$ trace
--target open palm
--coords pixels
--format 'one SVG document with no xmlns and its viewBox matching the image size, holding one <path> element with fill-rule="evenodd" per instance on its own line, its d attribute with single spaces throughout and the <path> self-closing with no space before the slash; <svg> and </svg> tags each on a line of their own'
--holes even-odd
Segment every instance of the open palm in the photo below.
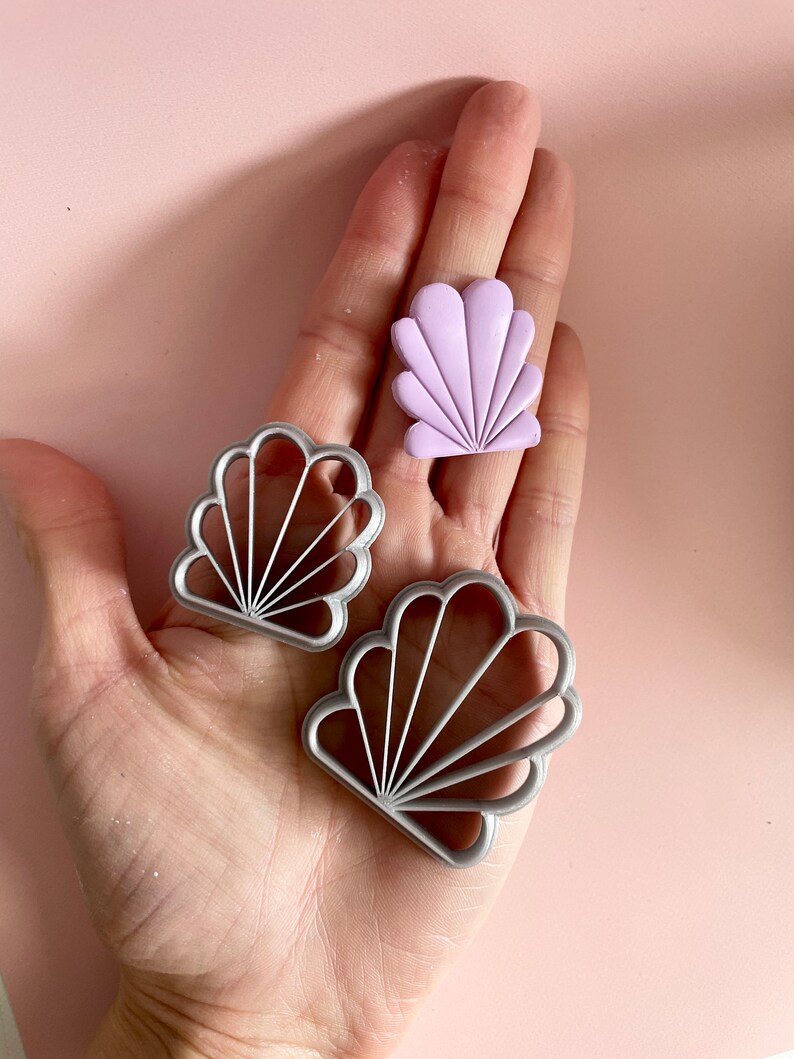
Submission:
<svg viewBox="0 0 794 1059">
<path fill-rule="evenodd" d="M 307 760 L 299 744 L 300 721 L 315 700 L 334 688 L 343 650 L 361 631 L 379 627 L 387 604 L 404 585 L 474 567 L 498 573 L 526 610 L 561 620 L 568 560 L 583 471 L 587 393 L 578 339 L 555 321 L 570 248 L 574 193 L 569 169 L 552 152 L 536 149 L 539 113 L 525 89 L 511 82 L 478 89 L 464 109 L 449 154 L 426 143 L 403 143 L 383 162 L 362 192 L 339 249 L 308 309 L 280 390 L 264 419 L 296 423 L 317 442 L 351 444 L 364 454 L 389 516 L 373 550 L 373 576 L 351 606 L 349 635 L 337 649 L 312 655 L 167 603 L 147 632 L 140 627 L 127 592 L 119 520 L 104 486 L 89 472 L 53 449 L 27 441 L 0 442 L 0 482 L 40 575 L 46 598 L 45 624 L 35 677 L 34 718 L 94 924 L 123 967 L 121 992 L 94 1044 L 94 1055 L 252 1056 L 266 1053 L 377 1056 L 391 1053 L 416 1011 L 488 911 L 516 852 L 528 814 L 504 822 L 492 854 L 478 867 L 456 873 L 434 861 Z M 391 398 L 391 381 L 398 368 L 388 345 L 389 324 L 422 284 L 441 279 L 460 288 L 475 276 L 501 276 L 538 325 L 531 358 L 546 370 L 540 409 L 543 439 L 536 451 L 414 461 L 400 448 L 407 420 Z"/>
</svg>

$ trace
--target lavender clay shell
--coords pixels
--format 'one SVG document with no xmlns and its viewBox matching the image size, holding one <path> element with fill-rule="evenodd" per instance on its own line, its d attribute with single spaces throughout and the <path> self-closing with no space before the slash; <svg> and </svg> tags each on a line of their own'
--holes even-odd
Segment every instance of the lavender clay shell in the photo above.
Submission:
<svg viewBox="0 0 794 1059">
<path fill-rule="evenodd" d="M 536 446 L 540 439 L 540 423 L 526 408 L 538 398 L 543 383 L 540 368 L 525 361 L 536 331 L 532 316 L 525 310 L 514 310 L 512 293 L 507 285 L 498 279 L 476 279 L 460 294 L 450 285 L 436 282 L 419 289 L 411 304 L 408 316 L 394 322 L 391 334 L 393 345 L 407 369 L 395 378 L 392 394 L 401 408 L 416 421 L 405 434 L 405 452 L 417 459 L 522 449 Z"/>
</svg>

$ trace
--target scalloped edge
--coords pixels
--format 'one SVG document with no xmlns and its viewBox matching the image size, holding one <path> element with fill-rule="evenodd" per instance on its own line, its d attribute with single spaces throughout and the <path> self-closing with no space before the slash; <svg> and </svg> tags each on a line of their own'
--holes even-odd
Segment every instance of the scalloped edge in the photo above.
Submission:
<svg viewBox="0 0 794 1059">
<path fill-rule="evenodd" d="M 381 630 L 366 633 L 351 646 L 341 664 L 337 690 L 323 697 L 309 709 L 302 726 L 302 742 L 307 755 L 326 772 L 370 806 L 418 845 L 443 863 L 456 868 L 472 867 L 486 857 L 498 832 L 498 817 L 517 811 L 536 797 L 546 779 L 548 755 L 573 735 L 581 720 L 581 701 L 572 683 L 575 672 L 575 651 L 569 638 L 560 626 L 548 619 L 520 612 L 512 593 L 500 579 L 483 571 L 467 570 L 452 575 L 442 582 L 423 581 L 407 586 L 389 603 Z M 325 750 L 319 739 L 319 726 L 328 716 L 349 708 L 361 715 L 353 683 L 357 667 L 365 654 L 377 647 L 396 650 L 401 616 L 408 605 L 422 596 L 433 596 L 446 603 L 459 589 L 471 584 L 482 585 L 491 591 L 501 606 L 505 619 L 504 631 L 512 637 L 524 631 L 536 631 L 548 637 L 557 648 L 559 663 L 556 676 L 549 689 L 539 695 L 537 708 L 557 697 L 564 702 L 563 718 L 554 730 L 530 745 L 517 759 L 529 761 L 529 774 L 515 792 L 496 800 L 470 799 L 474 807 L 464 811 L 479 811 L 482 818 L 480 833 L 472 845 L 462 850 L 452 850 L 403 812 L 382 799 Z"/>
<path fill-rule="evenodd" d="M 384 527 L 386 512 L 382 499 L 373 489 L 368 465 L 360 453 L 347 446 L 336 444 L 317 445 L 300 427 L 285 422 L 271 422 L 255 430 L 246 441 L 235 443 L 222 450 L 214 459 L 209 472 L 209 490 L 196 499 L 187 513 L 185 528 L 188 546 L 173 562 L 169 575 L 171 594 L 182 605 L 205 616 L 261 634 L 310 652 L 319 652 L 335 646 L 344 635 L 348 622 L 348 604 L 363 588 L 371 574 L 370 546 Z M 362 532 L 343 550 L 354 556 L 356 566 L 353 575 L 345 585 L 322 598 L 331 612 L 331 626 L 321 637 L 313 637 L 249 615 L 196 595 L 187 586 L 187 574 L 194 563 L 209 552 L 201 539 L 200 528 L 205 512 L 218 502 L 227 468 L 236 458 L 244 457 L 253 458 L 270 438 L 282 438 L 293 442 L 304 455 L 308 467 L 325 459 L 335 459 L 347 464 L 355 474 L 356 496 L 370 508 L 370 517 Z"/>
</svg>

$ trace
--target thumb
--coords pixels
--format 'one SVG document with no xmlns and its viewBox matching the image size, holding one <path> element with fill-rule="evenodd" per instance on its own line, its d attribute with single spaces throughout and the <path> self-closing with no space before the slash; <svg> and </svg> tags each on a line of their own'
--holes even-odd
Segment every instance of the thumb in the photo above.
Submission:
<svg viewBox="0 0 794 1059">
<path fill-rule="evenodd" d="M 126 576 L 123 535 L 119 514 L 105 485 L 88 470 L 58 450 L 32 440 L 0 440 L 0 495 L 10 510 L 45 595 L 42 638 L 36 670 L 39 693 L 57 681 L 60 686 L 78 679 L 82 693 L 90 693 L 91 687 L 124 674 L 133 662 L 154 651 L 138 621 L 130 599 Z"/>
</svg>

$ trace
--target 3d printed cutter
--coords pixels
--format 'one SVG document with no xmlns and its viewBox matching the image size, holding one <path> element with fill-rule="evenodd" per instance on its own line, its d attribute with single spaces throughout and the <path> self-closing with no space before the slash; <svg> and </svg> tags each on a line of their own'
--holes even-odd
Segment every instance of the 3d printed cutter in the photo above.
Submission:
<svg viewBox="0 0 794 1059">
<path fill-rule="evenodd" d="M 420 582 L 407 587 L 389 604 L 382 630 L 365 634 L 348 651 L 341 666 L 338 690 L 318 701 L 307 714 L 301 733 L 306 752 L 315 762 L 424 849 L 448 865 L 468 868 L 484 858 L 495 840 L 499 816 L 517 811 L 537 795 L 545 779 L 548 754 L 570 737 L 579 725 L 582 705 L 572 684 L 575 666 L 574 648 L 562 628 L 545 618 L 521 613 L 509 589 L 497 578 L 483 571 L 467 570 L 453 575 L 442 583 Z M 407 739 L 447 605 L 454 595 L 467 585 L 481 585 L 490 591 L 500 606 L 504 620 L 502 633 L 451 701 L 442 707 L 439 718 L 412 753 L 406 750 Z M 556 646 L 558 669 L 549 688 L 476 733 L 425 767 L 421 767 L 424 756 L 510 638 L 531 631 L 543 634 Z M 440 600 L 439 612 L 429 638 L 410 702 L 399 713 L 403 718 L 399 738 L 391 729 L 393 716 L 397 714 L 394 701 L 394 669 L 402 618 L 408 606 L 424 595 Z M 368 653 L 381 648 L 391 652 L 391 674 L 386 705 L 385 735 L 370 739 L 355 683 L 356 669 Z M 450 772 L 451 766 L 557 697 L 563 702 L 563 718 L 539 739 Z M 361 780 L 321 744 L 322 722 L 340 711 L 355 710 L 368 766 L 369 780 Z M 436 796 L 442 790 L 523 760 L 529 763 L 528 774 L 513 793 L 493 799 Z M 411 813 L 477 812 L 481 814 L 480 832 L 468 849 L 452 849 L 417 822 Z"/>
<path fill-rule="evenodd" d="M 310 651 L 322 651 L 339 642 L 348 624 L 347 604 L 364 587 L 371 570 L 370 546 L 384 525 L 385 509 L 380 496 L 372 489 L 369 468 L 361 455 L 347 446 L 335 444 L 317 446 L 306 433 L 292 424 L 275 422 L 261 427 L 247 441 L 227 447 L 216 457 L 209 474 L 210 491 L 197 499 L 187 515 L 186 531 L 189 547 L 175 560 L 170 573 L 171 592 L 181 604 L 212 618 L 236 625 Z M 292 442 L 306 461 L 268 556 L 256 555 L 256 457 L 264 445 L 275 438 Z M 276 560 L 289 541 L 292 519 L 311 467 L 326 459 L 348 465 L 355 481 L 353 494 L 282 573 Z M 357 501 L 369 508 L 368 518 L 355 537 L 330 558 L 318 559 L 314 567 L 306 565 L 321 554 L 315 550 Z M 247 510 L 241 541 L 234 532 L 226 495 L 226 473 L 235 460 L 248 460 Z M 330 625 L 322 634 L 311 635 L 281 624 L 277 618 L 318 602 L 324 603 L 330 611 Z M 228 604 L 194 593 L 186 582 L 192 565 L 206 557 L 227 593 Z M 346 582 L 332 591 L 319 595 L 311 590 L 311 580 L 345 553 L 353 556 L 354 570 Z M 213 507 L 220 507 L 225 531 L 225 547 L 218 555 L 203 536 L 203 521 Z M 305 598 L 295 594 L 304 588 Z"/>
</svg>

